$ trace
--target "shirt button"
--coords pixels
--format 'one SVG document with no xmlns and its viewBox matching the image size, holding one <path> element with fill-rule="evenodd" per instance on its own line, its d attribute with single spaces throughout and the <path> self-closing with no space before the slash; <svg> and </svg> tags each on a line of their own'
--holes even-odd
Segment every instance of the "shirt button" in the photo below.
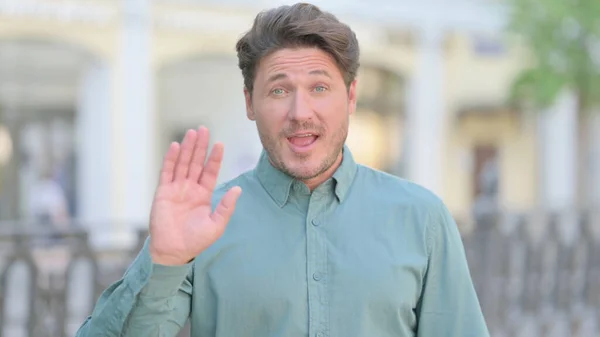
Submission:
<svg viewBox="0 0 600 337">
<path fill-rule="evenodd" d="M 316 337 L 324 337 L 325 336 L 324 333 L 320 332 L 319 331 L 316 335 Z"/>
<path fill-rule="evenodd" d="M 319 226 L 320 224 L 319 220 L 315 219 L 314 220 L 313 218 L 312 223 L 314 226 Z"/>
<path fill-rule="evenodd" d="M 322 273 L 317 272 L 313 274 L 313 279 L 316 281 L 320 281 L 323 277 Z"/>
</svg>

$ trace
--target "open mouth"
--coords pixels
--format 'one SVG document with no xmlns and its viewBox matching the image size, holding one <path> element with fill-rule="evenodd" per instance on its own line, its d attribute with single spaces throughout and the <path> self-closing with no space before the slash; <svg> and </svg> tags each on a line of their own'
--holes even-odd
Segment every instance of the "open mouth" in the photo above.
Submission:
<svg viewBox="0 0 600 337">
<path fill-rule="evenodd" d="M 316 142 L 319 137 L 318 135 L 310 133 L 304 134 L 297 134 L 287 138 L 290 144 L 294 150 L 298 151 L 307 150 Z"/>
</svg>

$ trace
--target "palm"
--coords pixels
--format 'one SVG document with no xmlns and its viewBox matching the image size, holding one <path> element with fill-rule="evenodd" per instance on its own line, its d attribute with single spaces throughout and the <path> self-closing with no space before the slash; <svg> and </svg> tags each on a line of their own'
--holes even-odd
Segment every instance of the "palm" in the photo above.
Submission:
<svg viewBox="0 0 600 337">
<path fill-rule="evenodd" d="M 223 147 L 219 144 L 215 145 L 206 164 L 204 162 L 208 145 L 208 130 L 202 128 L 196 132 L 191 130 L 187 133 L 181 146 L 176 143 L 172 144 L 165 158 L 162 169 L 160 182 L 156 192 L 152 208 L 150 229 L 151 241 L 151 252 L 158 263 L 173 264 L 184 263 L 199 254 L 217 240 L 223 232 L 227 222 L 233 211 L 235 204 L 240 192 L 239 188 L 232 188 L 223 198 L 213 213 L 212 210 L 212 196 L 223 155 Z"/>
</svg>

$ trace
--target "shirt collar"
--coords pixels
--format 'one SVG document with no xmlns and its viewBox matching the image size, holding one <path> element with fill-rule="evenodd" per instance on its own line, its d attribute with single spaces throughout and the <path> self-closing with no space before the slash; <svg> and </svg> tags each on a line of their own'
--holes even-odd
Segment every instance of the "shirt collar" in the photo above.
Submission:
<svg viewBox="0 0 600 337">
<path fill-rule="evenodd" d="M 291 187 L 295 179 L 274 167 L 271 163 L 265 150 L 263 149 L 257 165 L 254 170 L 257 177 L 263 187 L 281 208 L 287 203 L 289 196 Z M 339 202 L 343 202 L 347 196 L 357 170 L 357 165 L 348 147 L 344 145 L 342 163 L 334 173 L 332 178 L 335 182 L 334 192 Z"/>
</svg>

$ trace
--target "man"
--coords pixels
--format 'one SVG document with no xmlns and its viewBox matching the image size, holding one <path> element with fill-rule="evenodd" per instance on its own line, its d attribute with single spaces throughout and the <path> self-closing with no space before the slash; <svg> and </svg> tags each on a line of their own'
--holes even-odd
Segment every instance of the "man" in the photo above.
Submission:
<svg viewBox="0 0 600 337">
<path fill-rule="evenodd" d="M 312 337 L 489 336 L 471 280 L 458 230 L 443 203 L 428 191 L 412 183 L 356 164 L 345 143 L 350 115 L 355 109 L 359 47 L 354 33 L 332 15 L 306 3 L 275 8 L 258 15 L 251 30 L 239 40 L 236 47 L 244 80 L 247 116 L 256 123 L 264 151 L 256 168 L 215 189 L 224 146 L 215 144 L 205 164 L 210 133 L 204 127 L 186 134 L 181 145 L 173 143 L 166 154 L 150 217 L 150 238 L 123 278 L 106 290 L 76 336 L 152 336 L 175 337 L 189 318 L 193 337 Z"/>
</svg>

